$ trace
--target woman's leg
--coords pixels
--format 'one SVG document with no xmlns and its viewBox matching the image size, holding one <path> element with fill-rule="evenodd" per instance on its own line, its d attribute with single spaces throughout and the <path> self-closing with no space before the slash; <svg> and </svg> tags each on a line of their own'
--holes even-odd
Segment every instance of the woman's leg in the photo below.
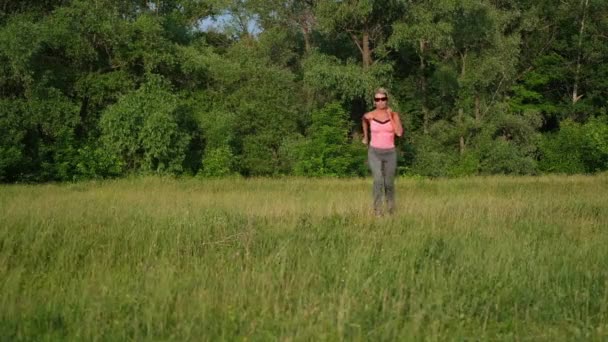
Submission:
<svg viewBox="0 0 608 342">
<path fill-rule="evenodd" d="M 394 182 L 397 164 L 396 151 L 394 150 L 387 153 L 383 158 L 385 162 L 384 167 L 385 168 L 384 173 L 385 176 L 384 181 L 385 194 L 388 208 L 388 212 L 392 214 L 394 212 L 395 202 L 395 186 Z"/>
<path fill-rule="evenodd" d="M 382 198 L 384 187 L 384 179 L 382 169 L 382 161 L 378 155 L 378 151 L 371 147 L 368 150 L 368 163 L 373 176 L 373 203 L 374 213 L 378 215 L 382 213 Z"/>
</svg>

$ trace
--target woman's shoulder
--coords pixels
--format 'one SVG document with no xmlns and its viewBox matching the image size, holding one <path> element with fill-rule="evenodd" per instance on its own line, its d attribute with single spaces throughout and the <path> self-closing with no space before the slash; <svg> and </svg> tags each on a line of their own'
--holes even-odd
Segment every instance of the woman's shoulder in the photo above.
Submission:
<svg viewBox="0 0 608 342">
<path fill-rule="evenodd" d="M 373 119 L 375 115 L 374 112 L 375 111 L 370 111 L 372 112 L 366 112 L 363 116 L 363 118 L 369 120 Z"/>
</svg>

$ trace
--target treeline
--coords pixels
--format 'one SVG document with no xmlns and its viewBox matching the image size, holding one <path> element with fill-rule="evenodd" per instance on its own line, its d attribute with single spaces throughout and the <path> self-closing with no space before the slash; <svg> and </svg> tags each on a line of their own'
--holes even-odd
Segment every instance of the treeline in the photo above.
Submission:
<svg viewBox="0 0 608 342">
<path fill-rule="evenodd" d="M 66 180 L 119 176 L 134 173 L 263 176 L 281 174 L 313 176 L 366 175 L 365 147 L 360 141 L 360 117 L 372 107 L 372 90 L 381 85 L 391 90 L 391 108 L 402 113 L 406 134 L 399 142 L 399 172 L 429 176 L 451 176 L 485 174 L 591 173 L 608 169 L 608 2 L 604 0 L 557 1 L 553 0 L 348 0 L 340 1 L 318 0 L 0 0 L 0 182 Z M 221 29 L 209 28 L 206 24 L 211 17 L 226 21 Z"/>
</svg>

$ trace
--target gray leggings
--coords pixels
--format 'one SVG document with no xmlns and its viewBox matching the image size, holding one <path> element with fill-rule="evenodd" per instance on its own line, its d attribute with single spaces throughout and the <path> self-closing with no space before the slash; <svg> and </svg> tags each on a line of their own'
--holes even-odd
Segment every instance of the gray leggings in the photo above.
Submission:
<svg viewBox="0 0 608 342">
<path fill-rule="evenodd" d="M 394 209 L 395 193 L 394 179 L 396 170 L 396 152 L 394 148 L 388 149 L 380 149 L 372 147 L 369 147 L 368 152 L 368 162 L 374 179 L 373 186 L 373 199 L 374 211 L 377 213 L 381 213 L 382 205 L 382 196 L 385 195 L 388 208 L 388 211 L 392 213 Z"/>
</svg>

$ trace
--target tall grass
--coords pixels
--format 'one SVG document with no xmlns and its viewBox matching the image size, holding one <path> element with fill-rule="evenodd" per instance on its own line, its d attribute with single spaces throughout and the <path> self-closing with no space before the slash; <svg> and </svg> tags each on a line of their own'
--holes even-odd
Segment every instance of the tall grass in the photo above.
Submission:
<svg viewBox="0 0 608 342">
<path fill-rule="evenodd" d="M 375 218 L 371 212 L 371 180 L 243 179 L 218 180 L 146 178 L 54 185 L 13 185 L 0 187 L 0 340 L 8 340 L 372 340 L 608 340 L 608 175 L 592 176 L 499 177 L 443 180 L 398 179 L 397 186 L 397 210 L 394 216 Z"/>
</svg>

